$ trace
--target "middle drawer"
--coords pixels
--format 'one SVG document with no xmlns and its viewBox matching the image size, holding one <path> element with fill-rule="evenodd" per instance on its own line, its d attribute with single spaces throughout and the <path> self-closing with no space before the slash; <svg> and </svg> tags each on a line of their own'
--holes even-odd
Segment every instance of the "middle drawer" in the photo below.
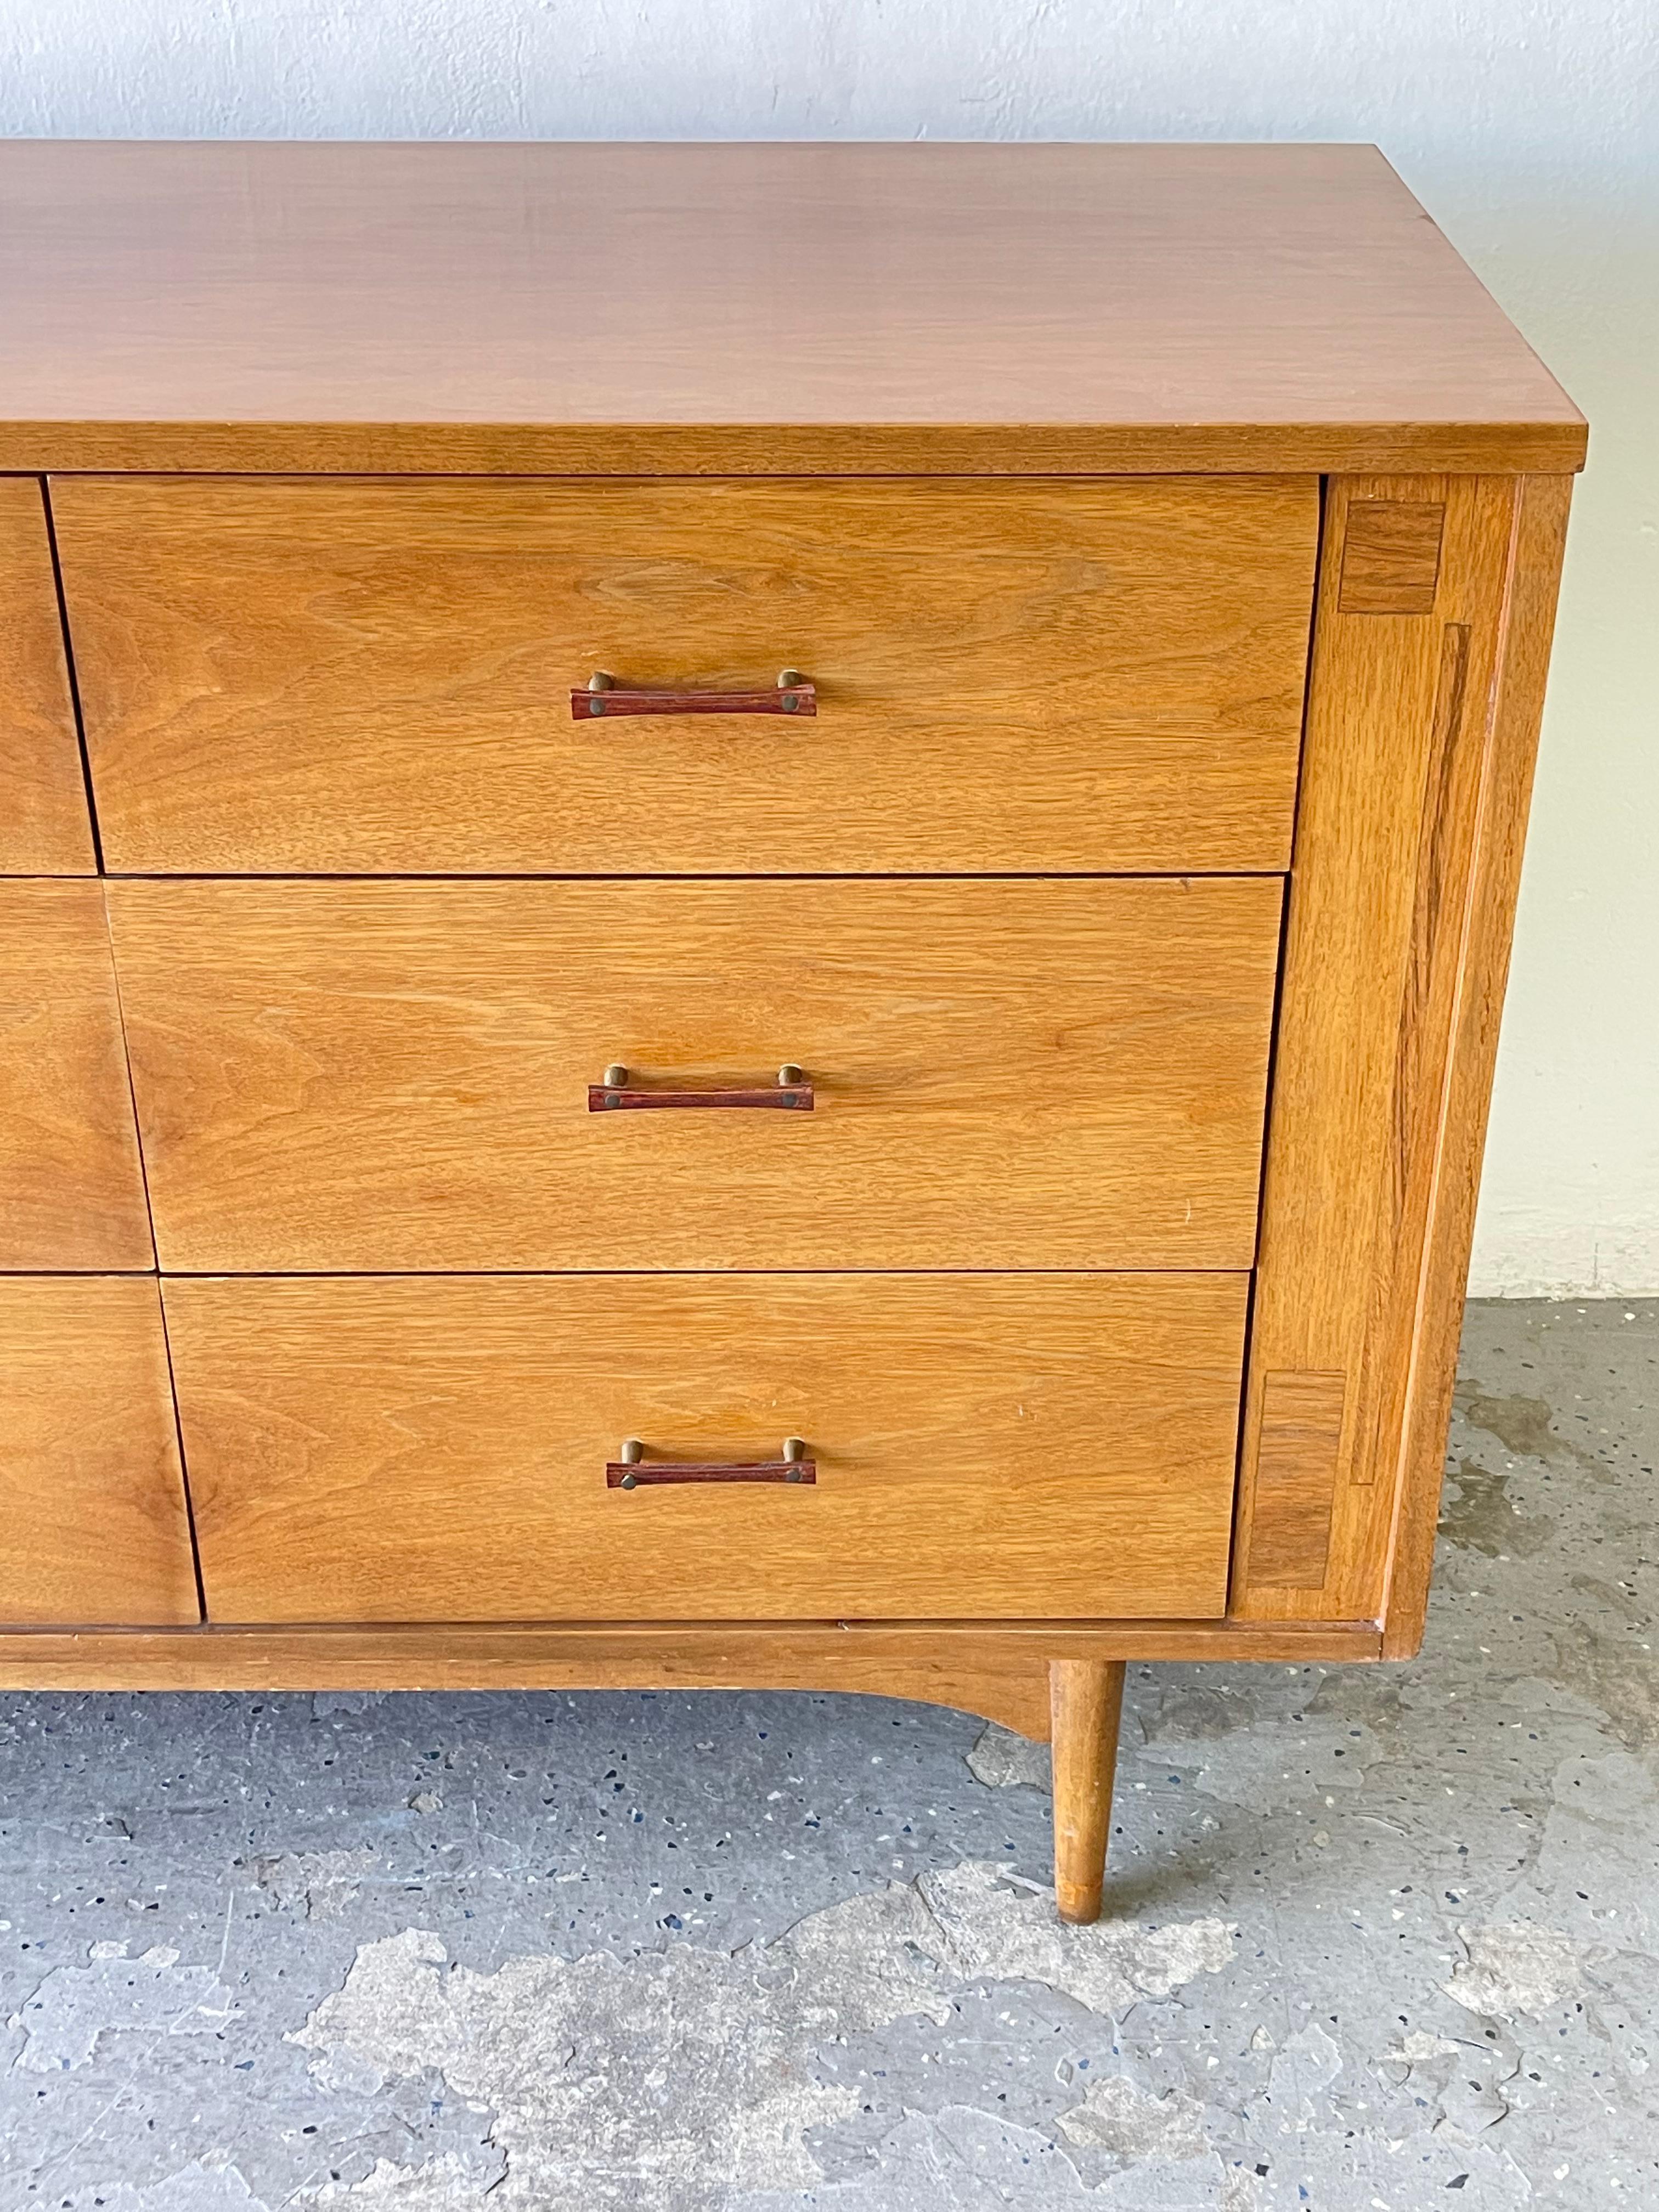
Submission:
<svg viewBox="0 0 1659 2212">
<path fill-rule="evenodd" d="M 161 1266 L 180 1272 L 960 1267 L 1246 1268 L 1252 1264 L 1281 890 L 1276 878 L 397 883 L 111 881 L 114 946 Z M 767 1096 L 784 1065 L 799 1066 L 812 1111 L 736 1104 L 593 1111 L 589 1091 L 620 1064 L 632 1091 Z"/>
</svg>

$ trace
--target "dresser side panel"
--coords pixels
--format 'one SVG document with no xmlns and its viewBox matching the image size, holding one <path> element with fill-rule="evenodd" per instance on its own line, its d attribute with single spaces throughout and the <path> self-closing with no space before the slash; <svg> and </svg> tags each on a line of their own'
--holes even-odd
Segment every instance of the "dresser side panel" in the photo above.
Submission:
<svg viewBox="0 0 1659 2212">
<path fill-rule="evenodd" d="M 1404 1438 L 1433 1475 L 1413 1479 L 1402 1555 L 1419 1560 L 1431 1540 L 1448 1390 L 1457 1337 L 1491 1068 L 1457 1075 L 1468 1000 L 1500 990 L 1515 890 L 1493 856 L 1522 838 L 1527 789 L 1510 765 L 1515 710 L 1505 708 L 1516 585 L 1553 605 L 1555 568 L 1524 546 L 1525 478 L 1335 479 L 1328 489 L 1265 1179 L 1259 1273 L 1245 1409 L 1232 1611 L 1246 1620 L 1376 1618 L 1384 1611 L 1401 1501 Z M 1328 1560 L 1320 1588 L 1284 1588 L 1257 1537 L 1266 1381 L 1283 1373 L 1343 1375 L 1347 1407 L 1334 1482 Z M 1378 611 L 1387 588 L 1341 598 L 1348 514 L 1357 507 L 1375 535 L 1380 504 L 1412 514 L 1444 507 L 1432 605 L 1423 608 L 1420 576 L 1400 578 L 1399 612 Z"/>
<path fill-rule="evenodd" d="M 1424 1629 L 1465 1291 L 1493 1077 L 1573 480 L 1564 475 L 1528 477 L 1519 483 L 1500 657 L 1489 708 L 1489 738 L 1476 846 L 1470 874 L 1439 1133 L 1419 1268 L 1412 1356 L 1399 1434 L 1395 1520 L 1384 1618 L 1384 1656 L 1410 1656 L 1419 1649 Z"/>
</svg>

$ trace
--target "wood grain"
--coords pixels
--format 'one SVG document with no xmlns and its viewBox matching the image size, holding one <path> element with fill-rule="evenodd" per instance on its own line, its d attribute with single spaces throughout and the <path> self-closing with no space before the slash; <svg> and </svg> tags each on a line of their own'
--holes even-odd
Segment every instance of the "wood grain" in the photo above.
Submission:
<svg viewBox="0 0 1659 2212">
<path fill-rule="evenodd" d="M 1420 1224 L 1413 1290 L 1411 1358 L 1402 1389 L 1395 1476 L 1395 1517 L 1386 1607 L 1384 1648 L 1387 1656 L 1413 1656 L 1421 1644 L 1432 1562 L 1466 1280 L 1524 842 L 1572 486 L 1570 477 L 1526 479 L 1516 486 L 1496 675 L 1488 700 L 1480 793 L 1455 945 L 1450 919 L 1437 947 L 1443 976 L 1434 1010 L 1450 1024 L 1436 1143 L 1431 1149 L 1419 1136 L 1413 1152 L 1414 1220 Z"/>
<path fill-rule="evenodd" d="M 1559 493 L 1521 561 L 1517 522 L 1527 493 L 1518 479 L 1445 478 L 1341 481 L 1330 487 L 1287 935 L 1244 1432 L 1234 1611 L 1248 1618 L 1381 1616 L 1386 1605 L 1407 1434 L 1417 1469 L 1404 1542 L 1417 1560 L 1430 1540 L 1490 1078 L 1490 1045 L 1502 980 L 1541 681 L 1540 626 L 1554 584 Z M 1257 1576 L 1254 1535 L 1265 1378 L 1284 1370 L 1345 1373 L 1351 1394 L 1334 1507 L 1328 1570 L 1320 1591 L 1278 1587 Z M 1376 500 L 1444 505 L 1444 534 L 1433 611 L 1415 617 L 1345 613 L 1334 601 L 1350 506 Z M 1511 690 L 1504 671 L 1516 595 L 1527 599 L 1521 676 Z M 1468 1020 L 1483 1033 L 1480 1047 L 1459 1042 Z"/>
<path fill-rule="evenodd" d="M 1279 884 L 1262 880 L 390 884 L 112 882 L 108 893 L 161 1264 L 169 1270 L 1249 1267 L 1254 1249 L 1267 1050 L 1278 948 Z M 695 1089 L 749 1080 L 795 1061 L 814 1082 L 814 1112 L 590 1114 L 587 1085 L 618 1060 L 641 1082 Z"/>
<path fill-rule="evenodd" d="M 90 817 L 70 690 L 41 483 L 32 477 L 0 477 L 0 875 L 86 875 L 96 872 Z"/>
<path fill-rule="evenodd" d="M 0 1498 L 5 1528 L 0 1546 L 0 1621 L 9 1625 L 195 1623 L 199 1612 L 157 1289 L 153 1277 L 0 1276 Z"/>
<path fill-rule="evenodd" d="M 1252 1624 L 1228 1621 L 1012 1625 L 933 1621 L 895 1626 L 816 1620 L 768 1625 L 684 1623 L 565 1627 L 464 1624 L 428 1628 L 198 1628 L 195 1630 L 0 1633 L 0 1687 L 102 1689 L 811 1689 L 916 1698 L 986 1715 L 1037 1740 L 1050 1729 L 1048 1663 L 1054 1654 L 1146 1661 L 1261 1660 L 1297 1665 L 1376 1662 L 1382 1640 L 1374 1624 Z"/>
<path fill-rule="evenodd" d="M 1433 611 L 1444 521 L 1444 507 L 1440 502 L 1367 500 L 1350 501 L 1343 545 L 1338 608 L 1344 614 L 1428 614 Z"/>
<path fill-rule="evenodd" d="M 692 873 L 1281 869 L 1288 856 L 1318 515 L 1313 478 L 1225 482 L 442 483 L 92 478 L 55 486 L 55 513 L 102 836 L 111 869 L 152 872 Z M 813 678 L 816 716 L 572 721 L 568 690 L 599 666 L 635 684 L 770 687 L 785 665 Z"/>
<path fill-rule="evenodd" d="M 170 1279 L 164 1291 L 209 1614 L 220 1622 L 391 1621 L 637 1618 L 642 1601 L 665 1618 L 1218 1614 L 1224 1602 L 1245 1285 L 1224 1276 L 1080 1277 L 820 1276 Z M 611 1492 L 604 1474 L 623 1437 L 639 1437 L 653 1453 L 711 1461 L 759 1456 L 784 1432 L 802 1437 L 817 1467 L 816 1487 L 717 1485 Z"/>
<path fill-rule="evenodd" d="M 1109 1829 L 1125 1672 L 1124 1662 L 1066 1658 L 1050 1662 L 1055 1890 L 1059 1917 L 1070 1924 L 1090 1924 L 1099 1919 Z"/>
<path fill-rule="evenodd" d="M 100 885 L 94 880 L 62 879 L 0 880 L 0 1269 L 148 1269 L 154 1261 Z"/>
<path fill-rule="evenodd" d="M 1346 1377 L 1341 1374 L 1280 1371 L 1263 1376 L 1251 1526 L 1250 1577 L 1253 1588 L 1322 1589 L 1326 1577 L 1335 1485 L 1340 1462 Z"/>
<path fill-rule="evenodd" d="M 0 147 L 1 466 L 40 469 L 846 472 L 1577 468 L 1583 458 L 1583 420 L 1375 149 L 1357 146 L 12 143 Z"/>
</svg>

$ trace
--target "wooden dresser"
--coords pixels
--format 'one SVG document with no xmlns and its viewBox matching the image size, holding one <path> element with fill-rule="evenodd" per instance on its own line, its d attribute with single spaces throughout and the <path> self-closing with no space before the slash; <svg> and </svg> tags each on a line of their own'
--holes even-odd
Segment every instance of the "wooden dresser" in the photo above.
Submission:
<svg viewBox="0 0 1659 2212">
<path fill-rule="evenodd" d="M 1054 1738 L 1059 1907 L 1098 1912 L 1123 1660 L 1407 1656 L 1421 1635 L 1471 1219 L 1580 416 L 1375 151 L 1356 147 L 0 145 L 0 1680 L 21 1686 L 800 1686 L 934 1698 Z"/>
</svg>

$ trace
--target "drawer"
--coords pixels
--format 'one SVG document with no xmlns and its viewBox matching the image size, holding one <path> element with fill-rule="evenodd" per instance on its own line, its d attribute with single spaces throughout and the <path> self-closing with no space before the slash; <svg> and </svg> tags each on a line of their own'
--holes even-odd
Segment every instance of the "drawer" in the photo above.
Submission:
<svg viewBox="0 0 1659 2212">
<path fill-rule="evenodd" d="M 111 915 L 158 1244 L 164 1268 L 196 1271 L 1250 1266 L 1281 896 L 1276 878 L 399 884 L 115 882 Z M 811 1088 L 812 1110 L 769 1110 L 779 1068 L 796 1064 Z M 595 1110 L 591 1085 L 623 1066 L 642 1109 Z M 659 1095 L 732 1093 L 766 1103 L 653 1109 Z"/>
<path fill-rule="evenodd" d="M 54 509 L 104 849 L 112 869 L 143 872 L 583 874 L 1281 870 L 1288 861 L 1318 520 L 1316 478 L 1239 479 L 422 481 L 82 477 L 54 485 Z M 817 685 L 817 714 L 691 713 L 574 720 L 569 693 L 600 669 L 632 685 L 771 692 L 786 667 Z"/>
<path fill-rule="evenodd" d="M 89 813 L 72 708 L 42 487 L 37 477 L 0 476 L 0 875 L 89 875 L 96 872 Z"/>
<path fill-rule="evenodd" d="M 9 1626 L 194 1624 L 199 1613 L 157 1286 L 153 1277 L 0 1276 L 0 1622 Z"/>
<path fill-rule="evenodd" d="M 149 1268 L 154 1261 L 101 889 L 94 879 L 0 879 L 0 1268 L 49 1271 Z"/>
<path fill-rule="evenodd" d="M 1053 1275 L 956 1277 L 831 1275 L 169 1280 L 164 1292 L 209 1615 L 222 1622 L 894 1617 L 1216 1616 L 1224 1605 L 1246 1290 L 1243 1277 Z M 772 1472 L 766 1478 L 659 1481 L 687 1465 Z M 777 1480 L 787 1437 L 803 1440 L 810 1482 Z M 615 1486 L 629 1437 L 644 1445 L 637 1488 Z"/>
</svg>

